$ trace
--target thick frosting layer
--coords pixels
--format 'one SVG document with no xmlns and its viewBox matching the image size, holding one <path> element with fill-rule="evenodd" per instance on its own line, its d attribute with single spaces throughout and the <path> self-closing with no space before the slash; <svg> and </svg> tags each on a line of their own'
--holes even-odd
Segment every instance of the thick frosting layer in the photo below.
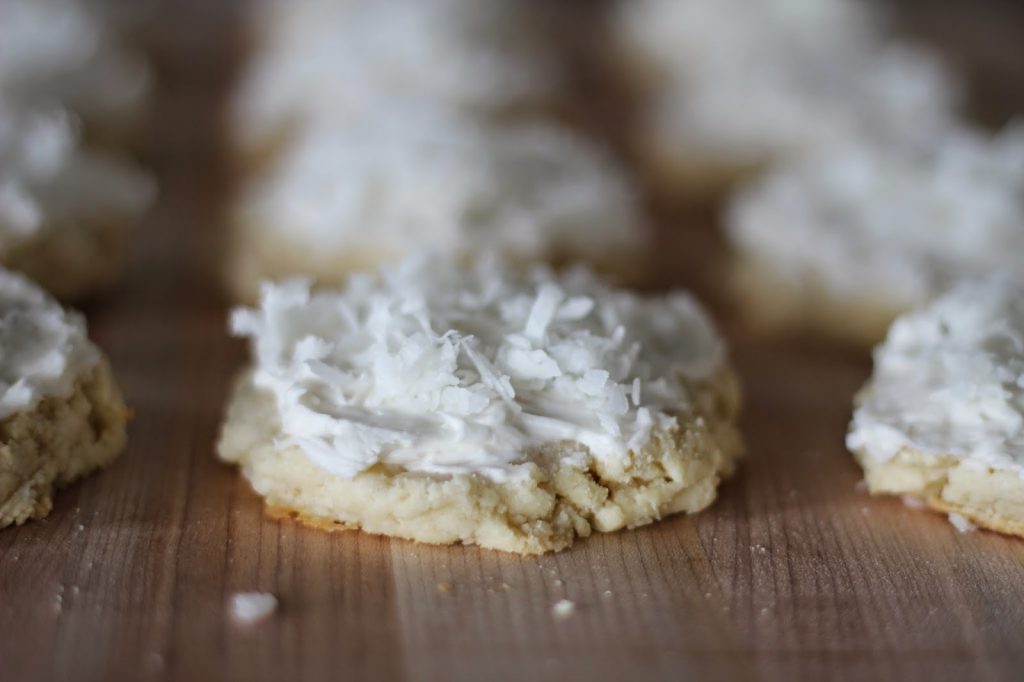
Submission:
<svg viewBox="0 0 1024 682">
<path fill-rule="evenodd" d="M 644 446 L 654 429 L 668 429 L 692 402 L 682 378 L 708 379 L 723 364 L 723 345 L 696 301 L 682 292 L 651 300 L 607 287 L 582 270 L 558 277 L 540 266 L 526 273 L 508 270 L 497 260 L 486 258 L 467 271 L 444 259 L 414 258 L 371 275 L 355 275 L 344 290 L 313 293 L 305 280 L 265 285 L 259 309 L 236 309 L 231 322 L 233 333 L 252 339 L 256 385 L 274 394 L 281 421 L 282 445 L 298 445 L 313 462 L 334 475 L 351 477 L 379 462 L 430 474 L 477 473 L 500 479 L 516 472 L 530 458 L 529 449 L 546 443 L 576 441 L 598 458 L 613 459 Z M 567 456 L 586 458 L 585 448 L 575 445 Z"/>
<path fill-rule="evenodd" d="M 234 107 L 242 141 L 259 141 L 278 134 L 297 120 L 332 120 L 356 110 L 374 113 L 420 98 L 460 109 L 499 111 L 549 90 L 551 69 L 522 45 L 529 35 L 527 13 L 517 0 L 377 0 L 282 0 L 268 3 L 259 17 L 260 49 L 249 66 Z"/>
<path fill-rule="evenodd" d="M 850 448 L 880 461 L 888 461 L 905 447 L 931 454 L 956 457 L 971 465 L 1014 471 L 1024 476 L 1024 286 L 997 277 L 963 283 L 927 307 L 904 316 L 893 325 L 886 341 L 876 350 L 874 376 L 855 413 L 847 443 Z"/>
<path fill-rule="evenodd" d="M 884 147 L 863 142 L 829 146 L 804 159 L 782 164 L 734 197 L 727 218 L 729 237 L 738 251 L 798 285 L 822 287 L 838 298 L 860 297 L 890 303 L 896 310 L 927 302 L 958 277 L 1005 269 L 1024 279 L 1024 127 L 1016 127 L 995 136 L 960 129 L 916 146 Z"/>
<path fill-rule="evenodd" d="M 63 310 L 59 304 L 27 279 L 0 268 L 0 418 L 33 409 L 40 400 L 47 397 L 68 397 L 73 392 L 75 381 L 99 362 L 100 353 L 87 337 L 85 321 L 81 315 Z"/>
<path fill-rule="evenodd" d="M 0 89 L 6 101 L 14 101 L 34 107 L 66 106 L 85 118 L 124 121 L 136 115 L 143 103 L 149 87 L 149 69 L 145 62 L 122 47 L 106 25 L 104 19 L 85 4 L 72 0 L 6 0 L 0 3 Z"/>
<path fill-rule="evenodd" d="M 619 29 L 628 47 L 651 61 L 664 80 L 647 116 L 655 140 L 670 147 L 742 165 L 755 164 L 776 156 L 802 152 L 827 142 L 855 135 L 874 135 L 884 139 L 921 138 L 949 124 L 959 97 L 959 84 L 929 53 L 907 46 L 885 46 L 880 34 L 883 19 L 870 4 L 845 0 L 772 0 L 764 2 L 741 0 L 649 0 L 623 4 Z"/>
<path fill-rule="evenodd" d="M 137 217 L 152 201 L 156 190 L 151 179 L 136 169 L 112 158 L 83 149 L 74 117 L 60 109 L 37 112 L 17 110 L 0 104 L 0 254 L 20 244 L 53 232 L 93 228 L 113 222 Z"/>
<path fill-rule="evenodd" d="M 350 125 L 333 124 L 308 130 L 261 181 L 251 183 L 240 205 L 241 224 L 277 233 L 292 243 L 308 244 L 310 256 L 336 260 L 338 252 L 365 252 L 393 257 L 427 248 L 454 253 L 491 248 L 522 257 L 543 258 L 568 250 L 579 256 L 634 252 L 645 236 L 630 183 L 615 163 L 585 140 L 563 130 L 542 124 L 491 126 L 458 115 L 424 107 L 399 107 L 352 120 Z"/>
</svg>

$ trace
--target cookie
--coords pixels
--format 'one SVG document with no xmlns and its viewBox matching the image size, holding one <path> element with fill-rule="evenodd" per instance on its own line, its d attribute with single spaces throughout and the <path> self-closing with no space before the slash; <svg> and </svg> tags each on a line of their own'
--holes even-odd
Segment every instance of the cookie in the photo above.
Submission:
<svg viewBox="0 0 1024 682">
<path fill-rule="evenodd" d="M 630 180 L 610 156 L 589 141 L 559 127 L 542 123 L 493 125 L 438 109 L 401 107 L 307 131 L 262 178 L 250 180 L 237 199 L 227 275 L 232 292 L 241 301 L 255 301 L 262 280 L 309 274 L 322 284 L 339 284 L 349 273 L 429 249 L 448 254 L 470 254 L 482 248 L 495 249 L 518 261 L 585 262 L 627 281 L 641 280 L 650 237 Z"/>
<path fill-rule="evenodd" d="M 0 483 L 0 528 L 47 516 L 51 509 L 54 491 L 112 462 L 124 448 L 128 413 L 107 362 L 100 351 L 87 339 L 84 319 L 76 313 L 64 311 L 55 301 L 21 276 L 0 269 Z"/>
<path fill-rule="evenodd" d="M 122 41 L 111 21 L 97 4 L 71 0 L 7 0 L 0 4 L 0 91 L 4 104 L 44 109 L 61 108 L 71 111 L 81 120 L 83 133 L 91 142 L 118 149 L 132 146 L 138 141 L 148 108 L 151 74 L 147 61 Z"/>
<path fill-rule="evenodd" d="M 901 495 L 920 500 L 932 508 L 1003 533 L 1024 535 L 1024 284 L 998 276 L 964 282 L 929 305 L 901 317 L 893 325 L 885 342 L 876 349 L 874 374 L 859 396 L 846 444 L 864 469 L 867 485 L 873 494 Z"/>
<path fill-rule="evenodd" d="M 36 110 L 15 109 L 0 104 L 0 265 L 24 272 L 62 300 L 83 300 L 108 288 L 120 272 L 129 230 L 155 198 L 154 181 L 127 162 L 85 145 L 73 115 L 62 109 Z"/>
<path fill-rule="evenodd" d="M 499 118 L 553 106 L 557 68 L 542 40 L 542 23 L 526 3 L 497 0 L 389 0 L 369 3 L 358 0 L 281 0 L 260 5 L 250 20 L 251 54 L 232 105 L 233 144 L 244 168 L 265 168 L 294 135 L 300 135 L 306 126 L 346 117 L 357 111 L 368 113 L 420 101 L 455 111 Z"/>
<path fill-rule="evenodd" d="M 521 272 L 488 257 L 466 269 L 448 259 L 414 258 L 371 274 L 353 276 L 343 289 L 312 292 L 306 280 L 265 285 L 260 308 L 234 311 L 233 332 L 252 340 L 254 365 L 238 380 L 218 446 L 222 460 L 238 465 L 272 512 L 326 529 L 356 529 L 434 544 L 465 543 L 524 555 L 564 549 L 577 537 L 644 525 L 674 513 L 699 511 L 713 502 L 720 480 L 732 472 L 742 451 L 736 423 L 740 392 L 718 335 L 695 301 L 681 292 L 648 300 L 607 286 L 582 269 L 559 275 L 542 266 Z"/>
<path fill-rule="evenodd" d="M 734 194 L 726 211 L 726 230 L 734 257 L 732 283 L 736 300 L 747 318 L 759 326 L 771 329 L 807 328 L 854 344 L 871 345 L 883 338 L 890 322 L 901 313 L 926 303 L 959 279 L 1002 269 L 1024 276 L 1024 127 L 1016 127 L 996 135 L 965 129 L 953 129 L 922 144 L 883 147 L 861 139 L 826 147 L 799 160 L 784 163 Z"/>
<path fill-rule="evenodd" d="M 782 1 L 751 3 L 740 0 L 705 2 L 669 0 L 640 0 L 620 4 L 613 21 L 619 53 L 627 65 L 617 70 L 642 84 L 626 88 L 642 93 L 633 145 L 652 178 L 663 190 L 696 197 L 714 197 L 781 158 L 799 155 L 833 139 L 869 134 L 884 139 L 923 138 L 952 121 L 959 102 L 959 81 L 930 53 L 914 46 L 889 44 L 883 36 L 884 22 L 867 3 L 838 0 L 797 3 Z"/>
</svg>

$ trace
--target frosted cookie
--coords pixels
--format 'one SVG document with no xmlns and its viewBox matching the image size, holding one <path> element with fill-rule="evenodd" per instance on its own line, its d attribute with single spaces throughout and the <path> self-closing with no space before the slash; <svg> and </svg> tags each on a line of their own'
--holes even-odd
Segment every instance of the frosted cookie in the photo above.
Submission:
<svg viewBox="0 0 1024 682">
<path fill-rule="evenodd" d="M 638 278 L 642 256 L 648 248 L 648 235 L 627 176 L 601 149 L 565 130 L 544 124 L 492 126 L 436 110 L 399 107 L 372 117 L 356 119 L 349 125 L 310 129 L 288 149 L 274 168 L 249 183 L 238 200 L 228 274 L 232 290 L 241 300 L 255 301 L 261 281 L 300 274 L 313 276 L 319 283 L 340 283 L 348 273 L 426 249 L 461 255 L 483 249 L 498 250 L 518 260 L 585 261 L 625 279 Z"/>
<path fill-rule="evenodd" d="M 931 507 L 1005 533 L 1024 535 L 1024 286 L 1001 277 L 965 282 L 934 302 L 895 321 L 885 342 L 876 351 L 873 377 L 859 396 L 846 443 L 865 470 L 866 481 L 872 493 L 901 495 L 919 499 Z"/>
<path fill-rule="evenodd" d="M 121 145 L 134 141 L 143 122 L 149 93 L 150 71 L 145 60 L 123 45 L 100 12 L 88 4 L 71 0 L 6 0 L 0 3 L 0 98 L 5 104 L 46 109 L 56 107 L 67 108 L 80 117 L 89 136 L 105 143 Z"/>
<path fill-rule="evenodd" d="M 419 100 L 458 111 L 495 115 L 535 107 L 552 98 L 554 67 L 544 56 L 531 10 L 523 2 L 502 0 L 282 0 L 263 4 L 252 17 L 254 46 L 233 105 L 234 142 L 243 159 L 259 164 L 281 147 L 291 134 L 314 121 L 342 121 L 355 110 L 372 113 Z"/>
<path fill-rule="evenodd" d="M 949 124 L 959 98 L 959 84 L 930 53 L 905 45 L 886 45 L 882 37 L 883 18 L 871 4 L 846 0 L 774 0 L 752 3 L 745 0 L 637 0 L 623 3 L 615 21 L 621 50 L 630 62 L 632 77 L 646 82 L 635 144 L 655 179 L 671 190 L 713 195 L 778 158 L 800 154 L 832 140 L 869 134 L 884 139 L 923 138 Z"/>
<path fill-rule="evenodd" d="M 1004 267 L 1024 279 L 1024 128 L 1017 127 L 996 136 L 965 130 L 953 131 L 920 145 L 887 148 L 865 142 L 831 146 L 805 158 L 784 164 L 735 194 L 727 211 L 727 233 L 737 259 L 733 270 L 736 297 L 748 318 L 767 328 L 808 327 L 842 339 L 871 344 L 882 338 L 889 323 L 897 314 L 931 300 L 959 277 L 985 274 Z"/>
<path fill-rule="evenodd" d="M 0 269 L 0 528 L 47 516 L 51 508 L 54 491 L 112 462 L 123 450 L 128 413 L 104 356 L 87 338 L 85 321 L 79 314 L 65 311 L 53 299 L 22 277 Z"/>
<path fill-rule="evenodd" d="M 0 264 L 27 274 L 61 299 L 81 299 L 96 293 L 110 284 L 120 271 L 128 229 L 150 204 L 155 194 L 152 179 L 126 163 L 84 146 L 74 118 L 62 110 L 20 111 L 0 105 Z"/>
<path fill-rule="evenodd" d="M 271 510 L 325 528 L 350 528 L 437 544 L 466 543 L 517 553 L 537 553 L 569 547 L 575 537 L 644 525 L 673 513 L 699 511 L 713 502 L 720 479 L 732 472 L 741 449 L 735 426 L 739 390 L 715 330 L 695 301 L 682 292 L 650 300 L 607 287 L 581 269 L 558 277 L 540 266 L 526 273 L 487 259 L 466 270 L 447 260 L 412 259 L 373 274 L 353 276 L 343 289 L 313 293 L 305 280 L 265 286 L 260 307 L 234 311 L 233 333 L 251 339 L 255 361 L 236 386 L 218 447 L 222 460 L 237 464 Z"/>
</svg>

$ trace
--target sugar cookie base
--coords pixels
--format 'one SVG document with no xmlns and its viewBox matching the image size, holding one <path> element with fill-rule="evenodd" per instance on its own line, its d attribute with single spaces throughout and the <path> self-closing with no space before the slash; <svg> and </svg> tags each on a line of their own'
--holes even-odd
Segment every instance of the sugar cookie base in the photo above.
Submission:
<svg viewBox="0 0 1024 682">
<path fill-rule="evenodd" d="M 861 453 L 853 453 L 865 472 L 865 479 L 871 494 L 908 495 L 921 500 L 930 508 L 945 513 L 957 513 L 979 526 L 1003 533 L 1024 537 L 1024 479 L 1018 473 L 966 465 L 963 460 L 951 456 L 933 455 L 905 447 L 890 461 L 880 462 Z"/>
<path fill-rule="evenodd" d="M 583 470 L 559 462 L 565 445 L 546 446 L 524 467 L 525 477 L 503 484 L 473 473 L 441 477 L 376 466 L 350 479 L 331 476 L 310 462 L 298 448 L 277 447 L 274 443 L 278 428 L 272 396 L 254 387 L 248 374 L 239 380 L 228 410 L 219 445 L 220 458 L 238 465 L 256 492 L 263 497 L 271 515 L 290 517 L 319 528 L 332 530 L 355 529 L 432 544 L 470 544 L 520 554 L 536 554 L 568 548 L 577 537 L 641 526 L 675 513 L 701 511 L 714 501 L 720 479 L 733 471 L 741 450 L 734 426 L 711 422 L 701 416 L 680 417 L 680 428 L 657 434 L 641 452 L 632 454 L 620 465 L 608 466 L 595 461 Z M 724 387 L 704 403 L 717 409 L 716 418 L 725 419 L 738 401 L 734 386 Z M 732 434 L 723 448 L 711 433 Z"/>
<path fill-rule="evenodd" d="M 105 361 L 77 382 L 73 394 L 66 398 L 51 397 L 43 400 L 31 411 L 13 415 L 0 422 L 0 528 L 44 517 L 51 511 L 54 492 L 99 468 L 107 466 L 122 452 L 125 443 L 128 412 L 108 365 Z"/>
<path fill-rule="evenodd" d="M 775 333 L 796 330 L 808 331 L 856 346 L 869 347 L 883 340 L 891 323 L 902 311 L 897 305 L 866 296 L 845 298 L 839 298 L 829 294 L 824 287 L 809 283 L 798 285 L 783 279 L 768 266 L 743 257 L 735 257 L 728 271 L 728 288 L 741 317 L 751 326 L 761 331 Z"/>
</svg>

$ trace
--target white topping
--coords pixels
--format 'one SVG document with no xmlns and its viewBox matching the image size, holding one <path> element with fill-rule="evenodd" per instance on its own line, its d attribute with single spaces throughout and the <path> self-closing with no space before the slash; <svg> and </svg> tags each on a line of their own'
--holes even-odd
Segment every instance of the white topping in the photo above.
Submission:
<svg viewBox="0 0 1024 682">
<path fill-rule="evenodd" d="M 356 110 L 374 112 L 391 108 L 409 100 L 434 101 L 456 109 L 498 110 L 535 97 L 549 88 L 549 69 L 522 46 L 527 11 L 515 0 L 301 0 L 280 0 L 268 3 L 258 15 L 263 44 L 248 69 L 235 105 L 236 116 L 243 142 L 263 140 L 300 121 L 333 119 Z"/>
<path fill-rule="evenodd" d="M 847 443 L 850 448 L 876 460 L 889 461 L 904 447 L 932 455 L 954 457 L 976 466 L 1012 471 L 1024 476 L 1024 287 L 999 278 L 962 284 L 927 307 L 907 315 L 894 323 L 885 342 L 875 352 L 875 368 L 872 381 L 855 413 Z"/>
<path fill-rule="evenodd" d="M 349 478 L 379 462 L 413 471 L 440 474 L 471 472 L 502 479 L 530 460 L 530 450 L 544 444 L 576 441 L 569 456 L 583 459 L 587 454 L 610 461 L 646 445 L 654 429 L 667 429 L 691 402 L 681 377 L 706 378 L 721 365 L 724 350 L 709 321 L 691 297 L 681 293 L 650 300 L 608 288 L 581 270 L 559 277 L 542 267 L 520 274 L 487 257 L 467 271 L 446 260 L 414 258 L 374 275 L 354 276 L 343 291 L 312 293 L 304 280 L 264 286 L 261 308 L 236 310 L 231 321 L 234 333 L 252 338 L 256 365 L 255 384 L 275 395 L 281 424 L 281 445 L 300 447 L 312 462 L 333 474 Z M 629 395 L 641 397 L 644 403 L 630 406 Z"/>
<path fill-rule="evenodd" d="M 16 111 L 0 104 L 0 243 L 0 254 L 18 244 L 41 236 L 46 229 L 71 230 L 135 218 L 148 206 L 155 194 L 151 180 L 133 168 L 111 158 L 83 149 L 74 120 L 62 109 L 40 112 Z"/>
<path fill-rule="evenodd" d="M 926 144 L 886 148 L 861 141 L 824 148 L 804 160 L 786 163 L 736 195 L 727 218 L 729 237 L 742 254 L 770 265 L 773 271 L 794 278 L 796 284 L 822 287 L 838 298 L 858 296 L 891 303 L 898 310 L 928 301 L 960 275 L 980 275 L 1002 267 L 1024 278 L 1024 127 L 1012 128 L 995 138 L 965 130 L 950 131 Z"/>
<path fill-rule="evenodd" d="M 99 362 L 99 352 L 87 337 L 85 321 L 79 314 L 64 311 L 59 304 L 40 289 L 21 276 L 0 269 L 0 418 L 31 410 L 44 397 L 70 397 L 77 378 Z"/>
<path fill-rule="evenodd" d="M 960 514 L 953 512 L 948 515 L 949 522 L 955 527 L 958 532 L 963 533 L 969 533 L 977 530 L 977 526 Z"/>
<path fill-rule="evenodd" d="M 949 123 L 960 87 L 931 55 L 909 47 L 884 47 L 878 33 L 882 22 L 869 4 L 847 0 L 715 0 L 638 0 L 624 4 L 619 29 L 626 44 L 652 62 L 664 80 L 648 116 L 656 139 L 675 148 L 740 164 L 753 164 L 778 155 L 799 154 L 820 144 L 854 134 L 879 136 L 885 139 L 920 138 Z"/>
<path fill-rule="evenodd" d="M 491 247 L 520 256 L 543 258 L 568 250 L 582 257 L 635 250 L 644 237 L 629 181 L 612 161 L 583 139 L 546 125 L 492 126 L 435 109 L 420 106 L 391 108 L 375 115 L 307 130 L 263 179 L 250 185 L 241 204 L 241 223 L 278 233 L 289 241 L 303 244 L 311 256 L 335 261 L 342 252 L 368 252 L 392 257 L 427 248 L 457 253 Z"/>
<path fill-rule="evenodd" d="M 255 592 L 233 594 L 231 600 L 231 616 L 238 623 L 246 626 L 255 624 L 271 616 L 277 610 L 278 601 L 274 594 Z"/>
<path fill-rule="evenodd" d="M 33 106 L 66 106 L 87 118 L 123 120 L 136 114 L 148 90 L 149 72 L 145 63 L 122 49 L 104 24 L 103 19 L 80 2 L 69 0 L 4 0 L 0 5 L 0 91 L 8 102 L 12 100 Z"/>
</svg>

